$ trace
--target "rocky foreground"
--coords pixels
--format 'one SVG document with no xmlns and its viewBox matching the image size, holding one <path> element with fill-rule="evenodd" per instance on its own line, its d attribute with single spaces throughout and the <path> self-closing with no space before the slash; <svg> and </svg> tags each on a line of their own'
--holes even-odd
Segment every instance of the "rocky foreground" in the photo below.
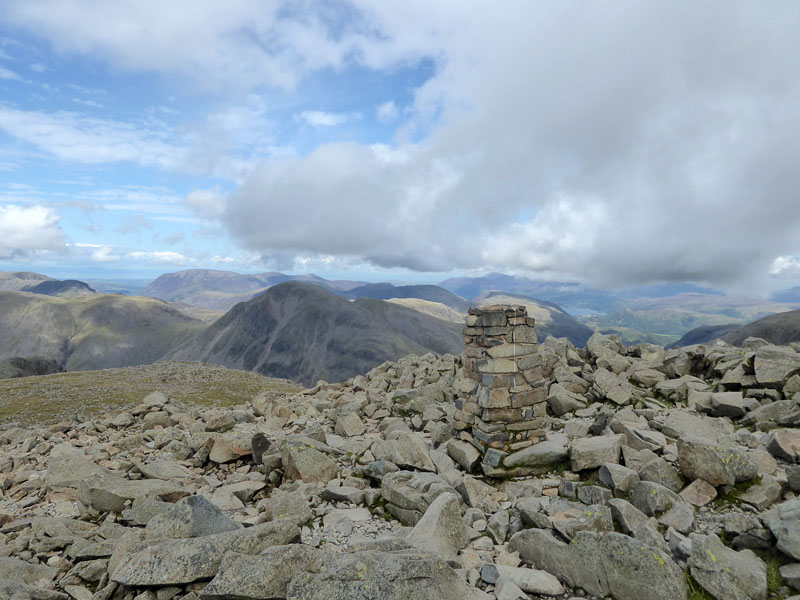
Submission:
<svg viewBox="0 0 800 600">
<path fill-rule="evenodd" d="M 48 427 L 8 426 L 0 432 L 0 598 L 18 600 L 240 600 L 287 598 L 299 600 L 432 600 L 614 597 L 619 600 L 709 598 L 720 600 L 786 598 L 800 588 L 800 374 L 800 346 L 776 347 L 751 338 L 740 348 L 717 343 L 669 351 L 648 344 L 625 349 L 618 339 L 594 334 L 584 350 L 550 337 L 537 348 L 548 388 L 545 438 L 493 472 L 526 473 L 522 478 L 485 478 L 479 451 L 467 441 L 468 400 L 460 357 L 427 355 L 384 364 L 343 384 L 320 384 L 299 394 L 255 397 L 249 405 L 227 410 L 199 409 L 154 390 L 138 407 L 81 423 L 63 422 Z"/>
</svg>

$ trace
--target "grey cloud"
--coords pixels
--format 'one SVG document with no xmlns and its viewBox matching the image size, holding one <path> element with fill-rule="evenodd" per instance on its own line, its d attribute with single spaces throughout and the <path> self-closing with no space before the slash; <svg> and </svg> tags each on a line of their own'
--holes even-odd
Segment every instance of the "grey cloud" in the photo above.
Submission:
<svg viewBox="0 0 800 600">
<path fill-rule="evenodd" d="M 438 59 L 438 72 L 417 91 L 414 122 L 438 110 L 441 117 L 428 137 L 417 146 L 399 143 L 393 151 L 340 143 L 323 146 L 306 157 L 263 163 L 230 199 L 225 218 L 232 233 L 248 248 L 363 257 L 378 265 L 437 271 L 452 268 L 522 269 L 542 273 L 565 273 L 609 284 L 684 279 L 724 284 L 764 277 L 776 257 L 800 252 L 799 170 L 800 148 L 800 75 L 794 65 L 800 46 L 796 31 L 800 8 L 795 2 L 775 2 L 768 6 L 744 2 L 628 2 L 612 3 L 504 3 L 501 9 L 481 15 L 442 5 L 417 15 L 430 29 L 397 18 L 390 10 L 372 6 L 370 18 L 386 36 L 387 56 L 416 44 Z"/>
</svg>

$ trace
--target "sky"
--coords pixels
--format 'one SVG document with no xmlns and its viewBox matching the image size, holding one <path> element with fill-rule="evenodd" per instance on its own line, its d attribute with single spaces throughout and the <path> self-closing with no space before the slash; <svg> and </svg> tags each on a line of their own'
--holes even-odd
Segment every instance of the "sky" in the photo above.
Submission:
<svg viewBox="0 0 800 600">
<path fill-rule="evenodd" d="M 58 277 L 147 278 L 191 267 L 251 272 L 273 270 L 361 280 L 436 281 L 449 276 L 498 271 L 549 279 L 578 279 L 601 287 L 685 281 L 750 290 L 800 286 L 800 4 L 794 0 L 759 2 L 728 0 L 503 1 L 210 1 L 4 0 L 0 6 L 0 270 L 32 270 Z"/>
</svg>

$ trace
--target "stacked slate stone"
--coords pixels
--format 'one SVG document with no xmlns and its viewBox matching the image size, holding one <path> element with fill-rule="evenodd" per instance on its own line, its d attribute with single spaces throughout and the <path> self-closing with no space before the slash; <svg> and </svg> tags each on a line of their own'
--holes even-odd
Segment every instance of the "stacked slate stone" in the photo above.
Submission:
<svg viewBox="0 0 800 600">
<path fill-rule="evenodd" d="M 467 394 L 457 414 L 462 438 L 472 443 L 483 455 L 482 467 L 486 475 L 501 476 L 507 472 L 501 466 L 505 457 L 539 442 L 545 434 L 547 389 L 542 373 L 533 318 L 528 317 L 525 307 L 494 305 L 470 309 L 464 330 L 464 370 L 465 382 L 461 391 Z"/>
</svg>

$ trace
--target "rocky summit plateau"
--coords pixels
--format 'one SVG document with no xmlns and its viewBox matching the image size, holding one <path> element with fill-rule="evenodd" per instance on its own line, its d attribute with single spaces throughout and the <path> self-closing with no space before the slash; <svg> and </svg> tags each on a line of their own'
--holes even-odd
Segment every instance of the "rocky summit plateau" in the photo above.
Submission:
<svg viewBox="0 0 800 600">
<path fill-rule="evenodd" d="M 306 389 L 283 386 L 236 406 L 210 406 L 158 387 L 158 379 L 130 383 L 141 395 L 111 412 L 56 422 L 6 423 L 0 430 L 0 598 L 12 600 L 480 600 L 611 598 L 619 600 L 764 600 L 800 596 L 800 343 L 780 347 L 752 337 L 735 346 L 719 341 L 669 350 L 648 343 L 625 347 L 618 337 L 593 333 L 584 349 L 552 336 L 538 342 L 533 319 L 520 307 L 488 306 L 468 314 L 462 355 L 410 355 L 339 383 L 320 382 Z"/>
</svg>

